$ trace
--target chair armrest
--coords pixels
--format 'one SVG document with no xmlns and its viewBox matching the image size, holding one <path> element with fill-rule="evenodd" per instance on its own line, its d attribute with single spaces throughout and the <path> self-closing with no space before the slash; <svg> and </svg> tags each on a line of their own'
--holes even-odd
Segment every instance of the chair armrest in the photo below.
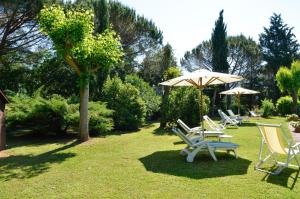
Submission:
<svg viewBox="0 0 300 199">
<path fill-rule="evenodd" d="M 300 142 L 295 143 L 297 144 L 292 145 L 293 148 L 299 147 L 300 146 Z"/>
<path fill-rule="evenodd" d="M 201 130 L 202 129 L 201 126 L 196 127 L 192 128 L 191 129 L 192 132 L 197 132 Z"/>
</svg>

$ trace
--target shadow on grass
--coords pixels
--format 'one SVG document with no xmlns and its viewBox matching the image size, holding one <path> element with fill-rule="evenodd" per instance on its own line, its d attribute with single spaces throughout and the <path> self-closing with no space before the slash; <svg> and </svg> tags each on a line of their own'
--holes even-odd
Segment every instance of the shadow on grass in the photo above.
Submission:
<svg viewBox="0 0 300 199">
<path fill-rule="evenodd" d="M 217 159 L 218 157 L 218 162 L 214 162 L 210 156 L 206 153 L 198 155 L 195 159 L 193 163 L 187 163 L 184 156 L 180 156 L 178 150 L 173 151 L 159 151 L 139 159 L 143 163 L 146 170 L 151 172 L 191 178 L 195 179 L 199 179 L 219 177 L 235 175 L 241 175 L 246 174 L 251 161 L 241 158 L 236 159 L 231 155 L 226 154 L 228 153 L 216 153 Z"/>
<path fill-rule="evenodd" d="M 257 126 L 255 122 L 243 122 L 241 126 L 242 127 L 252 127 Z"/>
<path fill-rule="evenodd" d="M 33 132 L 29 130 L 19 130 L 17 131 L 8 133 L 7 136 L 7 147 L 8 149 L 22 146 L 39 146 L 41 145 L 54 143 L 65 144 L 78 139 L 78 135 L 73 133 L 64 134 L 64 135 L 46 134 L 41 133 Z"/>
<path fill-rule="evenodd" d="M 266 181 L 266 182 L 278 185 L 285 187 L 286 187 L 292 190 L 294 187 L 299 177 L 299 170 L 294 169 L 290 168 L 286 168 L 278 175 L 273 175 L 267 174 L 263 177 L 262 181 Z M 273 171 L 272 169 L 271 171 Z M 275 171 L 275 168 L 274 169 Z"/>
<path fill-rule="evenodd" d="M 35 155 L 30 154 L 26 155 L 14 155 L 4 158 L 0 159 L 0 181 L 7 181 L 13 179 L 21 179 L 34 177 L 47 171 L 53 163 L 60 163 L 66 160 L 66 159 L 74 157 L 77 154 L 68 152 L 69 153 L 61 152 L 78 144 L 80 142 L 74 141 L 74 142 L 59 148 L 41 154 Z"/>
<path fill-rule="evenodd" d="M 174 132 L 172 132 L 171 128 L 156 128 L 154 131 L 154 135 L 162 136 L 163 135 L 175 135 Z"/>
</svg>

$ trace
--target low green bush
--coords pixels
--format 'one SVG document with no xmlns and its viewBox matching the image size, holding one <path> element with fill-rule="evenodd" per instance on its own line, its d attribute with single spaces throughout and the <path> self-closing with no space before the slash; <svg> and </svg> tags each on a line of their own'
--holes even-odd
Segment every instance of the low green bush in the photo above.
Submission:
<svg viewBox="0 0 300 199">
<path fill-rule="evenodd" d="M 113 117 L 113 110 L 108 109 L 106 103 L 99 101 L 97 102 L 89 102 L 88 108 L 89 112 L 89 131 L 91 135 L 98 135 L 102 133 L 106 133 L 112 130 L 114 126 L 113 120 L 112 115 Z M 68 126 L 74 129 L 78 129 L 79 119 L 79 104 L 71 104 L 69 107 L 68 115 L 66 117 L 67 122 Z"/>
<path fill-rule="evenodd" d="M 123 83 L 119 77 L 115 77 L 111 79 L 109 77 L 104 84 L 103 89 L 103 95 L 104 99 L 107 103 L 109 108 L 115 111 L 113 115 L 115 126 L 116 129 L 121 130 L 135 130 L 139 128 L 143 123 L 145 119 L 146 111 L 146 107 L 145 103 L 141 97 L 139 91 L 132 85 L 128 83 Z"/>
<path fill-rule="evenodd" d="M 262 100 L 261 110 L 262 116 L 267 118 L 271 116 L 273 113 L 275 109 L 274 105 L 271 100 L 267 99 L 263 99 L 265 100 Z"/>
<path fill-rule="evenodd" d="M 41 132 L 53 132 L 57 134 L 65 132 L 71 128 L 77 131 L 79 124 L 79 104 L 74 104 L 68 103 L 69 101 L 58 95 L 52 95 L 49 99 L 44 98 L 37 94 L 32 97 L 22 94 L 17 94 L 9 97 L 11 102 L 8 105 L 7 118 L 8 128 L 27 128 Z M 95 134 L 111 131 L 113 128 L 113 121 L 112 117 L 113 111 L 107 108 L 105 103 L 101 102 L 89 102 L 89 127 L 90 133 Z"/>
<path fill-rule="evenodd" d="M 283 96 L 285 97 L 281 97 L 277 100 L 276 105 L 277 112 L 282 116 L 284 116 L 288 114 L 291 114 L 291 110 L 293 101 L 292 102 L 292 97 L 288 96 Z"/>
<path fill-rule="evenodd" d="M 288 115 L 287 120 L 287 121 L 291 122 L 289 121 L 299 121 L 300 119 L 298 115 L 296 114 L 290 114 L 292 115 Z"/>
<path fill-rule="evenodd" d="M 132 85 L 139 90 L 141 98 L 142 98 L 145 103 L 146 107 L 146 118 L 150 120 L 153 115 L 158 113 L 160 109 L 161 99 L 161 97 L 157 95 L 154 89 L 146 82 L 142 79 L 140 78 L 136 75 L 127 75 L 125 78 L 125 83 L 128 83 Z"/>
<path fill-rule="evenodd" d="M 52 131 L 58 133 L 64 130 L 65 123 L 65 117 L 67 113 L 68 109 L 68 105 L 66 100 L 60 96 L 56 95 L 52 95 L 49 99 L 42 98 L 39 94 L 32 97 L 22 94 L 17 94 L 10 97 L 10 102 L 8 105 L 7 117 L 8 127 L 14 128 L 19 126 L 26 127 L 34 127 L 35 130 Z"/>
<path fill-rule="evenodd" d="M 199 106 L 199 100 L 198 95 L 199 91 L 195 88 L 191 87 L 181 87 L 179 88 L 173 88 L 169 94 L 166 109 L 166 121 L 171 125 L 175 123 L 176 123 L 177 119 L 180 119 L 184 121 L 187 125 L 194 126 L 198 126 L 200 121 Z M 208 97 L 204 95 L 203 113 L 206 114 L 208 113 L 210 101 Z"/>
</svg>

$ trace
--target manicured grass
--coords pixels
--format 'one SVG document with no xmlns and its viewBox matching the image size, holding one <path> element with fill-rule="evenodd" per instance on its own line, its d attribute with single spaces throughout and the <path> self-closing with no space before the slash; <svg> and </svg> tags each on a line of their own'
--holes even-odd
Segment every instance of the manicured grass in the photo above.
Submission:
<svg viewBox="0 0 300 199">
<path fill-rule="evenodd" d="M 296 182 L 298 178 L 297 170 L 286 168 L 280 176 L 270 176 L 254 170 L 254 166 L 257 161 L 260 139 L 260 135 L 253 121 L 237 129 L 227 129 L 227 133 L 233 135 L 233 142 L 240 144 L 239 153 L 239 159 L 234 159 L 233 155 L 220 152 L 217 153 L 218 162 L 214 162 L 208 154 L 204 153 L 196 157 L 194 163 L 186 163 L 184 157 L 180 156 L 179 152 L 184 146 L 175 135 L 158 129 L 158 123 L 151 124 L 136 132 L 118 135 L 118 134 L 97 138 L 93 138 L 90 142 L 81 144 L 72 139 L 59 140 L 47 138 L 26 137 L 22 136 L 9 138 L 8 143 L 10 147 L 5 153 L 11 156 L 0 159 L 0 198 L 300 198 L 300 182 Z M 284 119 L 280 118 L 259 120 L 260 122 L 277 123 L 285 123 Z"/>
</svg>

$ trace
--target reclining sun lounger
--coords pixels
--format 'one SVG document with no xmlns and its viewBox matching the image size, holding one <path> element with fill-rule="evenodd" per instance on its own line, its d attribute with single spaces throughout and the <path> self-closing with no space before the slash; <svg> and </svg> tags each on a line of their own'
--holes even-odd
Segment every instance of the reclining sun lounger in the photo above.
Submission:
<svg viewBox="0 0 300 199">
<path fill-rule="evenodd" d="M 212 131 L 208 131 L 206 130 L 203 132 L 201 127 L 197 127 L 191 128 L 186 125 L 182 120 L 178 119 L 177 121 L 180 126 L 187 132 L 187 137 L 199 136 L 210 137 L 217 137 L 219 140 L 223 138 L 232 138 L 232 136 L 228 135 L 224 135 L 224 131 L 223 133 L 222 131 L 213 129 Z M 201 134 L 203 133 L 203 135 Z"/>
<path fill-rule="evenodd" d="M 237 147 L 238 149 L 239 145 L 229 142 L 220 142 L 205 140 L 197 138 L 191 138 L 186 136 L 181 130 L 177 128 L 172 128 L 173 132 L 177 134 L 187 145 L 180 153 L 182 155 L 187 155 L 187 159 L 186 157 L 187 162 L 193 162 L 196 155 L 201 151 L 209 151 L 210 154 L 214 160 L 215 161 L 217 161 L 217 159 L 214 152 L 217 150 L 226 150 L 229 154 L 230 150 L 234 152 L 236 158 L 238 158 L 237 151 Z"/>
<path fill-rule="evenodd" d="M 289 167 L 296 167 L 298 170 L 300 167 L 300 163 L 297 157 L 298 154 L 300 154 L 300 143 L 296 143 L 293 141 L 288 141 L 286 137 L 281 133 L 281 125 L 267 124 L 263 124 L 257 123 L 257 125 L 262 136 L 261 144 L 259 154 L 259 162 L 255 167 L 255 169 L 261 171 L 266 172 L 270 174 L 277 175 L 285 168 Z M 275 161 L 275 165 L 277 166 L 277 169 L 273 172 L 263 169 L 261 166 L 270 158 Z M 281 154 L 286 156 L 286 161 L 284 162 L 280 162 L 276 159 L 278 154 Z M 266 144 L 269 153 L 268 153 L 264 159 L 263 160 L 262 154 L 263 156 L 263 149 Z M 294 165 L 290 164 L 290 163 L 294 158 L 297 164 L 298 165 Z M 284 139 L 287 144 L 288 148 L 285 148 L 283 141 Z"/>
<path fill-rule="evenodd" d="M 218 112 L 221 118 L 222 125 L 225 126 L 229 125 L 232 126 L 238 127 L 238 123 L 239 124 L 241 123 L 235 119 L 232 119 L 228 116 L 222 111 L 219 109 Z"/>
</svg>

